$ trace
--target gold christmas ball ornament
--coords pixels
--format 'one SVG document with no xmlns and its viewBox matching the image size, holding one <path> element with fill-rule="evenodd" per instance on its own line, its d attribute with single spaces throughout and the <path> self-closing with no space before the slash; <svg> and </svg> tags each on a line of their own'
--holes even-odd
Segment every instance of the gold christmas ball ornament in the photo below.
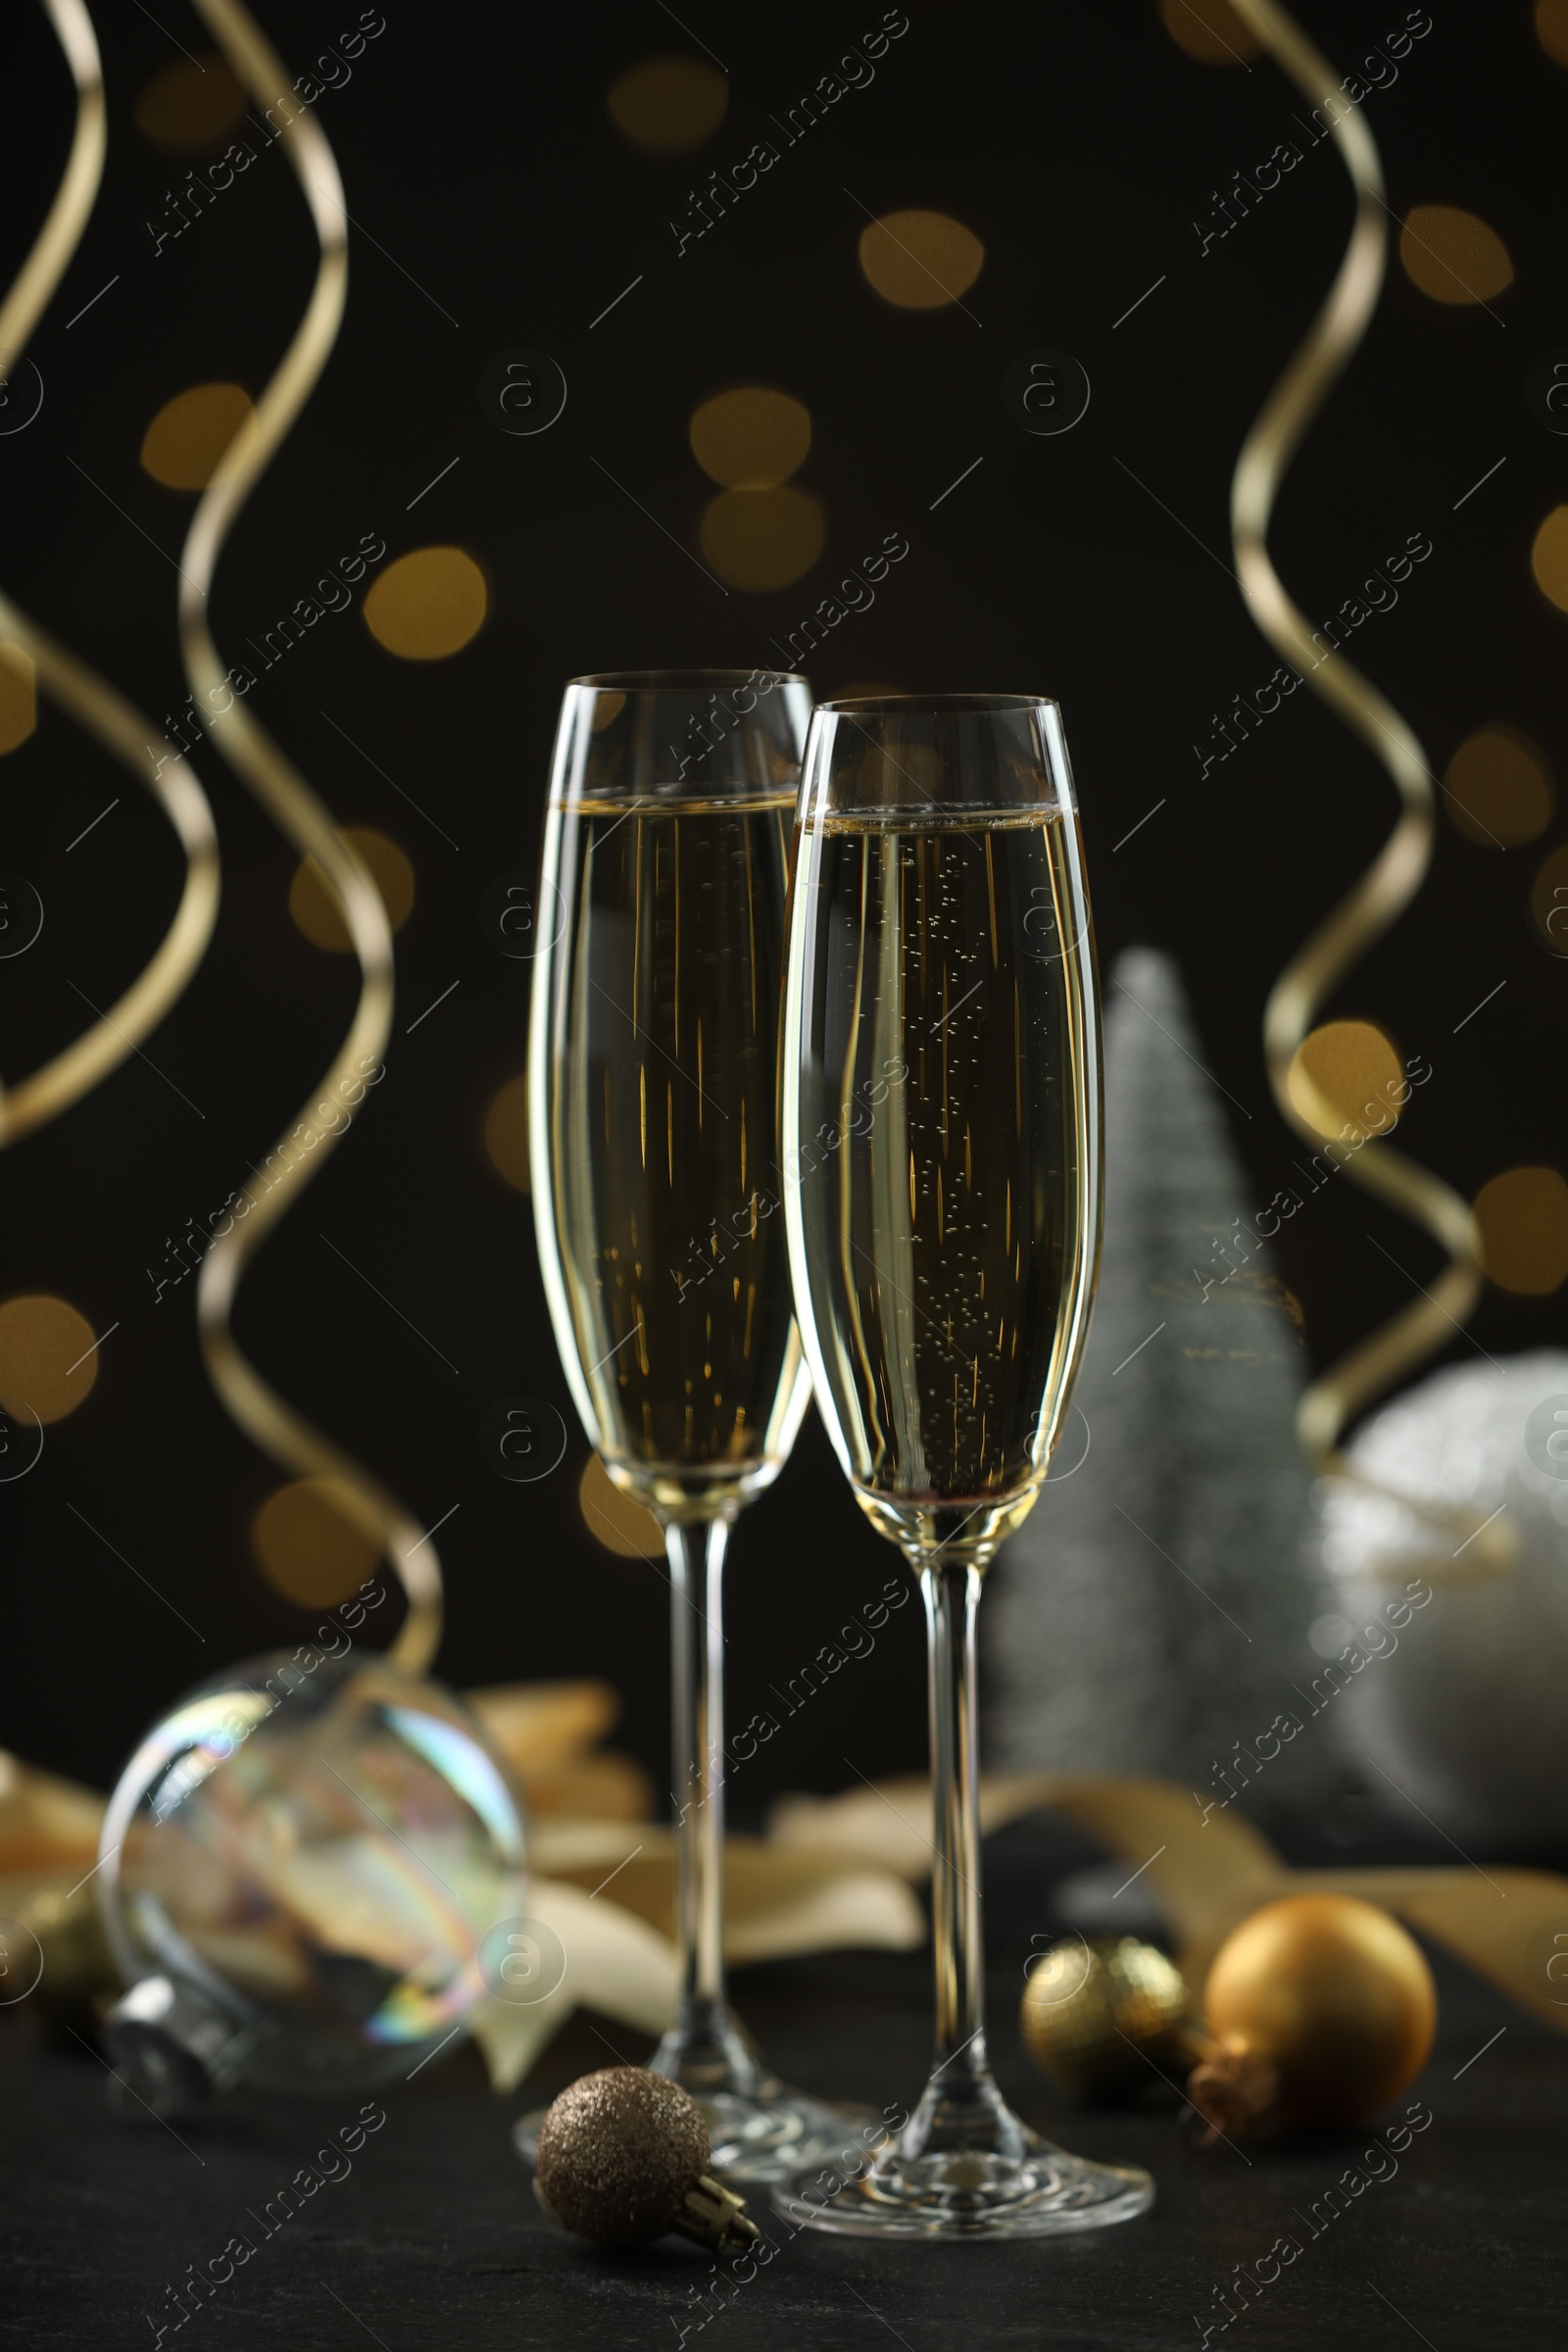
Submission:
<svg viewBox="0 0 1568 2352">
<path fill-rule="evenodd" d="M 1263 2122 L 1341 2124 L 1364 2120 L 1396 2098 L 1419 2075 L 1432 2047 L 1437 2018 L 1436 1991 L 1427 1962 L 1410 1934 L 1388 1913 L 1356 1897 L 1325 1893 L 1289 1896 L 1262 1907 L 1234 1931 L 1213 1959 L 1202 2005 L 1215 2043 L 1188 2081 L 1189 2098 L 1214 2131 L 1232 2137 Z"/>
<path fill-rule="evenodd" d="M 640 2068 L 623 2066 L 592 2072 L 566 2087 L 550 2106 L 538 2132 L 533 2194 L 550 2219 L 602 2246 L 633 2245 L 674 2230 L 712 2249 L 747 2244 L 760 2234 L 740 2199 L 710 2175 L 710 2143 L 701 2108 L 681 2086 Z"/>
<path fill-rule="evenodd" d="M 1030 2054 L 1045 2073 L 1083 2099 L 1113 2098 L 1139 2088 L 1150 2079 L 1151 2067 L 1180 2062 L 1190 1993 L 1174 1963 L 1154 1947 L 1134 1937 L 1087 1939 L 1077 1935 L 1054 1944 L 1029 1970 L 1020 2010 L 1021 2033 Z"/>
</svg>

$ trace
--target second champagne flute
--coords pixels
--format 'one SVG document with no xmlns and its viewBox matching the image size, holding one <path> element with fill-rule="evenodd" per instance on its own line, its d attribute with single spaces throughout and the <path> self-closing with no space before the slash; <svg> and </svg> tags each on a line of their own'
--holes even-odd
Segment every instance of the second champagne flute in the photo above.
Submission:
<svg viewBox="0 0 1568 2352">
<path fill-rule="evenodd" d="M 1042 697 L 957 695 L 839 701 L 819 708 L 811 725 L 791 912 L 783 1080 L 783 1158 L 792 1278 L 820 1410 L 858 1501 L 920 1581 L 928 1621 L 937 2045 L 925 2095 L 901 2134 L 861 2176 L 806 2194 L 812 2227 L 854 2234 L 959 2238 L 1048 2234 L 1129 2219 L 1152 2198 L 1146 2173 L 1080 2160 L 1039 2137 L 1008 2108 L 989 2067 L 983 2006 L 975 1622 L 984 1569 L 1034 1503 L 1063 1418 L 1089 1320 L 1100 1245 L 1102 1116 L 1094 958 L 1077 817 L 1058 710 Z M 882 1073 L 901 1068 L 908 1078 L 878 1094 Z M 838 1148 L 821 1154 L 804 1141 L 826 1134 Z"/>
<path fill-rule="evenodd" d="M 739 2029 L 728 2008 L 723 1958 L 723 1764 L 721 1578 L 728 1534 L 740 1510 L 778 1476 L 810 1395 L 794 1318 L 775 1175 L 776 1074 L 790 833 L 811 697 L 804 679 L 761 672 L 644 672 L 582 678 L 567 686 L 559 725 L 538 897 L 560 931 L 535 970 L 529 1054 L 532 1188 L 540 1256 L 558 1346 L 583 1425 L 614 1484 L 649 1507 L 664 1529 L 670 1589 L 680 1993 L 676 2016 L 650 2064 L 697 2096 L 709 2121 L 714 2166 L 752 2180 L 776 2178 L 842 2146 L 846 2114 L 781 2086 Z"/>
</svg>

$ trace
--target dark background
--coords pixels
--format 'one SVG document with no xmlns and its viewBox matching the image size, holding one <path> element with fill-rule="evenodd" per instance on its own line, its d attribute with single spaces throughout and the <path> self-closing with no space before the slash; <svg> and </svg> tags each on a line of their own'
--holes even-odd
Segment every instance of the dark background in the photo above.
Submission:
<svg viewBox="0 0 1568 2352">
<path fill-rule="evenodd" d="M 1381 843 L 1395 810 L 1386 775 L 1304 692 L 1201 784 L 1190 745 L 1276 665 L 1227 574 L 1229 475 L 1244 433 L 1338 268 L 1352 210 L 1346 173 L 1326 142 L 1204 260 L 1190 222 L 1290 131 L 1298 98 L 1269 64 L 1211 70 L 1179 53 L 1150 4 L 1029 10 L 913 2 L 908 32 L 715 229 L 677 258 L 664 221 L 881 16 L 706 7 L 687 21 L 729 68 L 729 116 L 696 156 L 662 162 L 627 148 L 607 117 L 606 86 L 640 57 L 696 46 L 657 5 L 556 11 L 387 0 L 386 28 L 314 111 L 337 155 L 354 222 L 348 318 L 323 380 L 223 555 L 211 617 L 231 659 L 363 535 L 467 547 L 491 581 L 489 625 L 450 662 L 400 663 L 370 639 L 360 594 L 259 681 L 249 704 L 335 813 L 400 840 L 416 870 L 387 1078 L 246 1281 L 237 1333 L 271 1381 L 434 1524 L 449 1582 L 451 1683 L 602 1673 L 627 1693 L 622 1736 L 664 1780 L 664 1584 L 592 1539 L 576 1504 L 584 1455 L 544 1311 L 529 1207 L 488 1165 L 480 1131 L 494 1089 L 523 1066 L 528 968 L 495 954 L 477 922 L 486 884 L 534 858 L 561 682 L 595 667 L 757 663 L 889 531 L 911 553 L 812 664 L 812 684 L 1042 690 L 1061 700 L 1080 787 L 1102 961 L 1141 939 L 1176 954 L 1259 1201 L 1286 1181 L 1295 1145 L 1267 1094 L 1259 1020 L 1276 972 Z M 6 1162 L 3 1290 L 60 1292 L 106 1333 L 90 1401 L 51 1432 L 37 1471 L 1 1491 L 9 1598 L 1 1733 L 31 1759 L 104 1784 L 144 1723 L 198 1676 L 309 1629 L 252 1566 L 246 1527 L 278 1475 L 227 1422 L 199 1365 L 192 1281 L 153 1301 L 167 1238 L 211 1215 L 296 1116 L 349 1023 L 357 972 L 304 941 L 285 907 L 295 858 L 209 745 L 196 758 L 222 839 L 224 903 L 200 973 L 145 1051 Z M 1563 760 L 1562 620 L 1532 584 L 1528 551 L 1568 459 L 1524 406 L 1530 363 L 1568 338 L 1562 291 L 1564 74 L 1536 44 L 1527 6 L 1438 0 L 1433 29 L 1366 107 L 1395 213 L 1440 201 L 1479 212 L 1507 243 L 1518 276 L 1492 310 L 1435 305 L 1393 264 L 1374 326 L 1288 478 L 1271 546 L 1296 600 L 1324 613 L 1417 530 L 1435 551 L 1353 653 L 1415 726 L 1436 773 L 1474 726 L 1506 717 Z M 182 704 L 172 566 L 192 505 L 140 472 L 139 440 L 158 407 L 189 383 L 229 377 L 260 393 L 307 303 L 317 252 L 297 184 L 275 147 L 155 260 L 147 227 L 185 170 L 140 139 L 131 108 L 151 73 L 209 38 L 182 0 L 102 11 L 111 152 L 96 215 L 32 347 L 47 391 L 35 424 L 0 444 L 5 590 L 157 718 Z M 1327 1009 L 1369 1016 L 1435 1068 L 1407 1113 L 1408 1150 L 1469 1195 L 1497 1169 L 1561 1153 L 1562 971 L 1530 924 L 1529 884 L 1546 848 L 1479 849 L 1444 820 L 1422 896 Z M 19 1076 L 78 1031 L 140 968 L 173 910 L 181 860 L 159 810 L 56 711 L 0 766 L 5 866 L 33 880 L 48 911 L 37 947 L 0 969 L 4 1069 Z M 744 1520 L 732 1553 L 730 1689 L 736 1720 L 895 1573 L 811 1420 L 777 1489 Z M 698 401 L 746 380 L 791 390 L 815 422 L 802 480 L 826 506 L 825 554 L 793 588 L 724 599 L 648 515 L 691 549 L 709 485 L 685 434 Z M 924 1760 L 921 1636 L 911 1608 L 736 1780 L 736 1807 Z M 1278 1242 L 1314 1361 L 1324 1363 L 1411 1296 L 1368 1230 L 1426 1281 L 1434 1249 L 1361 1195 L 1335 1188 Z M 69 147 L 74 95 L 39 10 L 11 11 L 0 264 L 8 280 L 36 233 Z M 964 310 L 895 312 L 865 285 L 850 190 L 871 212 L 920 205 L 956 215 L 988 252 Z M 572 1429 L 565 1461 L 543 1485 L 509 1488 L 477 1450 L 486 1406 L 515 1390 L 555 1398 Z M 1076 353 L 1094 384 L 1089 415 L 1063 439 L 1026 437 L 1001 405 L 1007 363 L 1039 344 Z M 476 399 L 485 363 L 518 344 L 554 354 L 571 388 L 562 420 L 540 438 L 504 437 Z M 1301 18 L 1342 73 L 1405 12 L 1310 0 Z M 1474 1331 L 1494 1354 L 1556 1338 L 1559 1306 L 1489 1294 Z M 293 73 L 359 13 L 269 0 L 266 28 Z M 459 1369 L 455 1373 L 322 1246 L 332 1238 Z M 73 1502 L 157 1590 L 165 1605 L 67 1507 Z M 122 805 L 69 858 L 64 848 L 117 793 Z"/>
</svg>

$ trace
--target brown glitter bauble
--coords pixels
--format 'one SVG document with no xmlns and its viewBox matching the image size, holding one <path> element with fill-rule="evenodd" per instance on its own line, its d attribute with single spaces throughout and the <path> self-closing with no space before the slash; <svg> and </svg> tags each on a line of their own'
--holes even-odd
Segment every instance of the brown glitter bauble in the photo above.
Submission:
<svg viewBox="0 0 1568 2352">
<path fill-rule="evenodd" d="M 710 2149 L 705 2119 L 694 2098 L 676 2083 L 636 2067 L 622 2066 L 589 2073 L 565 2088 L 551 2105 L 540 2128 L 535 2164 L 535 2193 L 543 2207 L 565 2228 L 602 2245 L 633 2244 L 671 2229 L 688 2195 L 709 2168 Z"/>
<path fill-rule="evenodd" d="M 1053 1946 L 1028 1972 L 1019 2022 L 1027 2048 L 1043 2070 L 1079 2096 L 1087 2099 L 1118 2097 L 1143 2086 L 1152 2077 L 1152 2065 L 1171 2061 L 1188 2007 L 1188 1991 L 1180 1973 L 1164 1954 L 1136 1938 L 1104 1939 L 1074 1936 Z"/>
</svg>

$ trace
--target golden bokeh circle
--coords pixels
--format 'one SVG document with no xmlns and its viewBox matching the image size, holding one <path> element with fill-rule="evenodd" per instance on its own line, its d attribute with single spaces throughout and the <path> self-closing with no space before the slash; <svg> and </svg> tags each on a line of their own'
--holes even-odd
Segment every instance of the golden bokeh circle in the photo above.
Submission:
<svg viewBox="0 0 1568 2352">
<path fill-rule="evenodd" d="M 484 1143 L 487 1155 L 497 1172 L 516 1191 L 526 1194 L 530 1189 L 529 1128 L 526 1075 L 525 1071 L 506 1081 L 491 1100 L 484 1121 Z"/>
<path fill-rule="evenodd" d="M 1545 54 L 1561 66 L 1568 67 L 1568 0 L 1536 0 L 1534 22 L 1537 38 Z"/>
<path fill-rule="evenodd" d="M 607 106 L 615 128 L 632 145 L 648 153 L 669 155 L 686 152 L 702 144 L 715 130 L 727 110 L 729 91 L 727 77 L 711 66 L 686 55 L 663 55 L 646 60 L 623 73 L 607 91 Z"/>
<path fill-rule="evenodd" d="M 1413 285 L 1438 303 L 1459 306 L 1486 302 L 1502 293 L 1513 282 L 1514 269 L 1505 244 L 1487 222 L 1465 209 L 1444 205 L 1413 206 L 1401 227 L 1398 246 L 1400 261 Z"/>
<path fill-rule="evenodd" d="M 1391 1123 L 1398 1108 L 1396 1090 L 1405 1075 L 1395 1046 L 1376 1024 L 1354 1019 L 1327 1022 L 1312 1030 L 1298 1049 L 1288 1073 L 1288 1095 L 1297 1111 L 1323 1136 L 1338 1139 L 1345 1124 L 1377 1131 Z"/>
<path fill-rule="evenodd" d="M 371 1575 L 382 1550 L 380 1522 L 368 1502 L 344 1481 L 326 1475 L 294 1481 L 275 1491 L 255 1514 L 251 1527 L 251 1544 L 259 1568 L 270 1585 L 284 1597 L 305 1607 L 331 1607 L 350 1596 Z"/>
<path fill-rule="evenodd" d="M 1518 1295 L 1548 1296 L 1568 1280 L 1568 1185 L 1555 1167 L 1520 1166 L 1499 1173 L 1483 1185 L 1473 1203 L 1482 1264 L 1490 1280 L 1499 1288 Z"/>
<path fill-rule="evenodd" d="M 597 1455 L 590 1455 L 579 1485 L 579 1502 L 585 1524 L 604 1547 L 621 1557 L 652 1558 L 664 1556 L 664 1536 L 652 1511 L 615 1486 Z"/>
<path fill-rule="evenodd" d="M 716 493 L 705 509 L 700 528 L 702 549 L 712 569 L 729 587 L 761 593 L 793 584 L 811 568 L 821 552 L 826 534 L 822 510 L 814 495 L 786 483 L 769 490 L 726 490 Z"/>
<path fill-rule="evenodd" d="M 1538 585 L 1550 602 L 1560 610 L 1568 612 L 1568 505 L 1558 505 L 1544 517 L 1536 534 L 1531 550 L 1531 567 Z"/>
<path fill-rule="evenodd" d="M 35 731 L 37 720 L 35 666 L 32 656 L 14 641 L 0 641 L 0 755 L 15 750 Z"/>
<path fill-rule="evenodd" d="M 1545 754 L 1527 734 L 1503 721 L 1494 721 L 1473 732 L 1455 750 L 1445 772 L 1445 807 L 1459 832 L 1485 846 L 1516 847 L 1539 838 L 1552 819 L 1556 796 L 1554 777 Z"/>
<path fill-rule="evenodd" d="M 246 96 L 242 85 L 216 50 L 162 66 L 143 85 L 134 106 L 134 120 L 138 130 L 150 143 L 168 153 L 195 156 L 209 151 L 237 131 L 246 114 Z"/>
<path fill-rule="evenodd" d="M 1157 0 L 1163 28 L 1188 57 L 1202 64 L 1223 66 L 1242 64 L 1260 53 L 1261 42 L 1225 0 Z"/>
<path fill-rule="evenodd" d="M 243 434 L 247 444 L 255 432 L 255 411 L 249 396 L 238 383 L 217 381 L 193 385 L 165 403 L 148 425 L 140 448 L 140 463 L 147 473 L 167 487 L 181 491 L 205 490 L 230 444 Z"/>
<path fill-rule="evenodd" d="M 353 847 L 368 869 L 385 906 L 389 926 L 394 934 L 402 928 L 413 908 L 416 893 L 414 867 L 400 845 L 373 828 L 341 828 L 337 838 Z M 290 887 L 288 905 L 292 919 L 311 944 L 332 953 L 351 954 L 355 951 L 335 896 L 316 858 L 307 857 L 296 869 Z"/>
<path fill-rule="evenodd" d="M 434 545 L 413 550 L 393 562 L 369 589 L 364 607 L 365 621 L 382 648 L 403 660 L 431 661 L 447 659 L 466 646 L 482 627 L 489 608 L 485 576 L 471 556 L 457 546 Z"/>
<path fill-rule="evenodd" d="M 771 489 L 786 481 L 802 465 L 810 447 L 812 426 L 808 409 L 788 394 L 765 386 L 745 386 L 719 393 L 703 402 L 692 414 L 688 432 L 694 456 L 710 478 L 725 488 L 744 490 Z"/>
<path fill-rule="evenodd" d="M 29 1426 L 34 1418 L 45 1425 L 63 1419 L 83 1402 L 95 1384 L 99 1360 L 95 1348 L 98 1336 L 84 1316 L 65 1299 L 51 1294 L 25 1294 L 0 1303 L 0 1408 Z"/>
<path fill-rule="evenodd" d="M 939 309 L 958 301 L 978 277 L 985 259 L 985 245 L 965 225 L 948 215 L 924 210 L 907 210 L 888 214 L 864 226 L 858 242 L 860 269 L 875 292 L 896 308 L 918 310 Z"/>
</svg>

